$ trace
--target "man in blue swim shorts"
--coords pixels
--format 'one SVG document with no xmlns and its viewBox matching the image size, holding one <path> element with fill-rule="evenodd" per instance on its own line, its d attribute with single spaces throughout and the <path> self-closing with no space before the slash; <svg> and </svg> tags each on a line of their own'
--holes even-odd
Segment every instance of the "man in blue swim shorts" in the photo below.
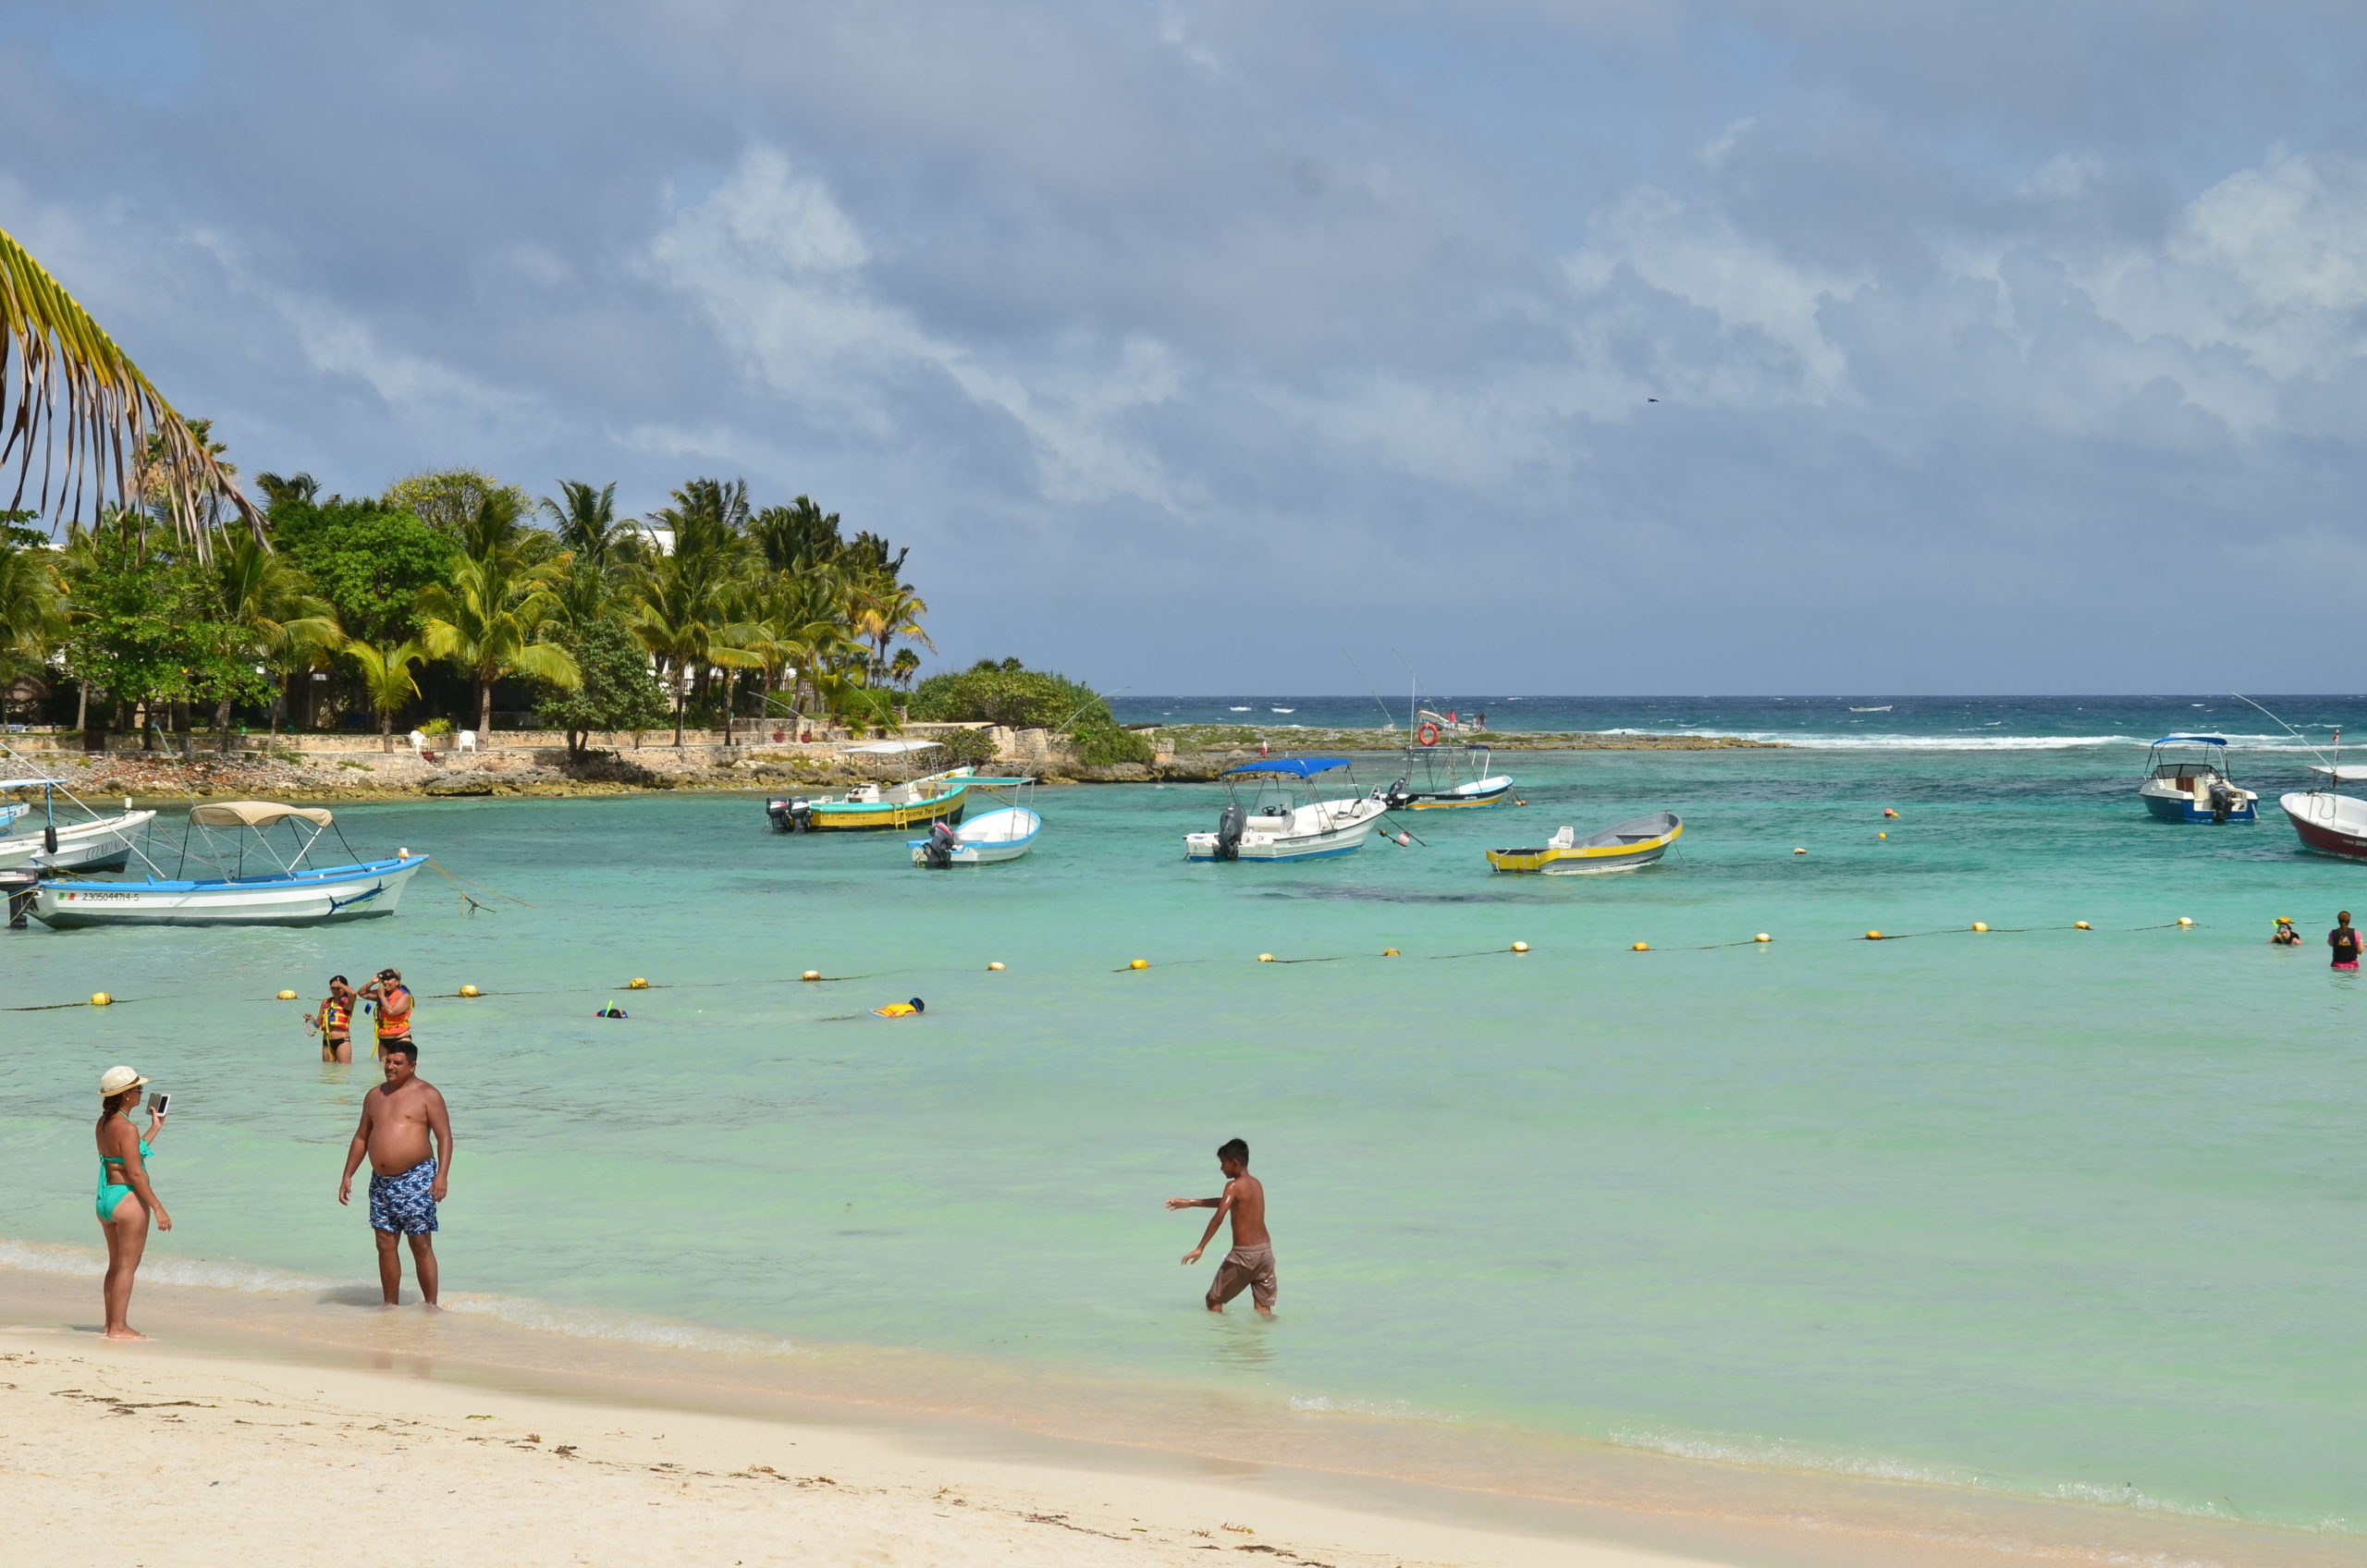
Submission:
<svg viewBox="0 0 2367 1568">
<path fill-rule="evenodd" d="M 401 1268 L 399 1238 L 408 1239 L 422 1295 L 427 1306 L 437 1305 L 439 1279 L 432 1238 L 439 1227 L 437 1206 L 447 1195 L 453 1148 L 448 1109 L 439 1091 L 416 1074 L 417 1046 L 406 1039 L 387 1041 L 381 1060 L 385 1082 L 369 1092 L 351 1144 L 337 1196 L 341 1205 L 350 1204 L 352 1177 L 365 1157 L 370 1162 L 369 1207 L 385 1305 L 399 1305 Z"/>
</svg>

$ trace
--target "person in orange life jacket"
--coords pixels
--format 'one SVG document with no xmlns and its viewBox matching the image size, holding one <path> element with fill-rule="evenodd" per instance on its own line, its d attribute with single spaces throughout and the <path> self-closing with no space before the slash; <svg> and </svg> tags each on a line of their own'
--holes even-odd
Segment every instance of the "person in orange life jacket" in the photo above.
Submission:
<svg viewBox="0 0 2367 1568">
<path fill-rule="evenodd" d="M 320 1035 L 324 1061 L 351 1062 L 350 1032 L 357 998 L 346 977 L 340 974 L 330 977 L 329 994 L 307 1020 L 308 1029 Z"/>
<path fill-rule="evenodd" d="M 362 989 L 360 996 L 376 1002 L 376 1054 L 383 1056 L 387 1047 L 398 1041 L 411 1041 L 414 997 L 403 984 L 399 970 L 388 968 L 380 971 L 375 978 Z"/>
</svg>

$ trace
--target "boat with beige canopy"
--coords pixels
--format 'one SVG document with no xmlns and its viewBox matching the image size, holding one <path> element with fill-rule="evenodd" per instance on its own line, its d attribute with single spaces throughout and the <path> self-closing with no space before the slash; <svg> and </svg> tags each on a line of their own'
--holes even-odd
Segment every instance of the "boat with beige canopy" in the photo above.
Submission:
<svg viewBox="0 0 2367 1568">
<path fill-rule="evenodd" d="M 39 885 L 31 913 L 52 927 L 122 925 L 314 924 L 393 913 L 405 884 L 430 858 L 404 848 L 391 858 L 362 862 L 337 829 L 349 863 L 321 867 L 309 864 L 313 846 L 335 824 L 329 810 L 265 802 L 203 802 L 190 808 L 175 876 L 167 877 L 148 852 L 135 847 L 132 852 L 150 873 L 144 880 L 53 879 Z M 193 865 L 214 875 L 188 876 Z"/>
</svg>

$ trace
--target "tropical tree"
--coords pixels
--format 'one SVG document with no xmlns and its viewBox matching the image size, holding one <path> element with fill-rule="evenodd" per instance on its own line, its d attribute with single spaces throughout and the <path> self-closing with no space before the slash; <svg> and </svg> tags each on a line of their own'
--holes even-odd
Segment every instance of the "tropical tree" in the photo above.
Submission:
<svg viewBox="0 0 2367 1568">
<path fill-rule="evenodd" d="M 914 680 L 921 665 L 920 657 L 912 648 L 906 647 L 897 650 L 890 663 L 889 675 L 891 680 L 909 693 Z"/>
<path fill-rule="evenodd" d="M 899 637 L 915 640 L 934 650 L 934 644 L 921 626 L 920 618 L 929 613 L 926 603 L 891 577 L 874 577 L 858 583 L 849 594 L 848 608 L 855 634 L 874 645 L 868 672 L 874 682 L 885 679 L 889 672 L 888 648 Z"/>
<path fill-rule="evenodd" d="M 528 565 L 515 548 L 498 547 L 481 557 L 464 557 L 456 568 L 450 586 L 434 584 L 422 591 L 417 601 L 425 649 L 432 656 L 449 659 L 474 680 L 478 689 L 477 728 L 481 735 L 490 730 L 493 684 L 505 676 L 522 676 L 570 690 L 581 681 L 581 671 L 564 648 L 538 637 L 559 613 L 558 600 L 550 588 L 559 570 L 556 560 Z"/>
<path fill-rule="evenodd" d="M 0 512 L 0 686 L 42 668 L 65 626 L 65 608 L 57 575 L 58 558 L 42 532 L 22 526 L 31 513 Z"/>
<path fill-rule="evenodd" d="M 299 567 L 251 538 L 240 537 L 217 555 L 213 564 L 218 619 L 232 636 L 228 657 L 259 663 L 273 675 L 276 689 L 271 725 L 276 735 L 286 709 L 288 683 L 295 670 L 310 668 L 317 656 L 334 653 L 345 640 L 331 606 L 315 594 Z M 227 751 L 233 692 L 226 687 L 218 692 L 215 724 L 222 749 Z"/>
<path fill-rule="evenodd" d="M 264 494 L 266 508 L 275 508 L 292 501 L 313 502 L 318 498 L 319 484 L 309 472 L 300 472 L 288 476 L 263 471 L 255 475 L 256 487 Z"/>
<path fill-rule="evenodd" d="M 409 510 L 432 527 L 458 540 L 470 522 L 478 518 L 487 498 L 504 496 L 515 508 L 509 513 L 513 518 L 523 514 L 532 505 L 523 491 L 471 468 L 458 468 L 416 472 L 394 483 L 380 498 L 386 508 Z"/>
<path fill-rule="evenodd" d="M 340 651 L 353 662 L 372 707 L 380 721 L 383 750 L 391 751 L 393 720 L 401 708 L 420 693 L 411 668 L 427 655 L 416 640 L 381 646 L 358 639 L 348 639 Z"/>
<path fill-rule="evenodd" d="M 209 553 L 217 504 L 226 501 L 246 521 L 254 538 L 263 538 L 263 518 L 183 418 L 98 324 L 13 237 L 0 230 L 0 476 L 13 461 L 18 472 L 9 508 L 20 508 L 38 466 L 35 509 L 48 515 L 54 495 L 69 521 L 80 521 L 86 496 L 95 513 L 148 498 L 133 472 L 157 445 L 160 511 L 181 544 L 200 559 Z"/>
<path fill-rule="evenodd" d="M 642 731 L 665 722 L 668 706 L 643 644 L 620 618 L 612 612 L 564 631 L 560 642 L 576 662 L 583 678 L 577 688 L 558 692 L 539 706 L 538 722 L 566 730 L 570 758 L 580 761 L 585 754 L 590 732 Z"/>
</svg>

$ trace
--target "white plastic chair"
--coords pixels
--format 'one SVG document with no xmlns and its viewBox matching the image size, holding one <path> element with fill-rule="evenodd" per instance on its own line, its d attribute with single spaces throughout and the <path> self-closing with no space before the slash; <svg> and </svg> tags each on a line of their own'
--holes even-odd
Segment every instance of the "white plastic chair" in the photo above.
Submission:
<svg viewBox="0 0 2367 1568">
<path fill-rule="evenodd" d="M 462 752 L 474 752 L 477 748 L 477 737 L 475 731 L 463 729 L 457 732 L 457 742 L 459 750 Z"/>
<path fill-rule="evenodd" d="M 416 753 L 426 749 L 427 738 L 423 732 L 416 729 L 410 733 L 409 739 Z"/>
</svg>

